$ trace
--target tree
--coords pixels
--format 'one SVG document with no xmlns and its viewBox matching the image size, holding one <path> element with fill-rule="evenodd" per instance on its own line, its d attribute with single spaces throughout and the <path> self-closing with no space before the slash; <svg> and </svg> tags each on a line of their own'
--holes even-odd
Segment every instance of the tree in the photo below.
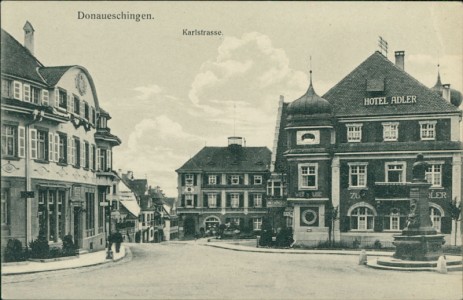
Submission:
<svg viewBox="0 0 463 300">
<path fill-rule="evenodd" d="M 451 216 L 455 223 L 455 242 L 454 240 L 455 245 L 456 245 L 458 226 L 458 221 L 462 220 L 461 219 L 461 212 L 462 208 L 461 206 L 461 202 L 458 202 L 457 204 L 457 198 L 454 198 L 450 204 L 449 204 Z"/>
</svg>

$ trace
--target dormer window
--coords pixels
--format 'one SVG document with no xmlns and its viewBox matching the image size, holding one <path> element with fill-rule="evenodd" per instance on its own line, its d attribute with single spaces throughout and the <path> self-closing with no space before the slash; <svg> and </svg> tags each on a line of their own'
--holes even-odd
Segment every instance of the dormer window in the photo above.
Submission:
<svg viewBox="0 0 463 300">
<path fill-rule="evenodd" d="M 350 142 L 359 142 L 361 141 L 362 133 L 362 128 L 363 124 L 348 124 L 346 125 L 347 129 L 347 141 Z"/>
<path fill-rule="evenodd" d="M 107 126 L 107 121 L 106 117 L 100 115 L 99 122 L 99 128 L 106 128 Z"/>
<path fill-rule="evenodd" d="M 62 108 L 66 110 L 67 108 L 67 95 L 66 91 L 62 90 L 59 90 L 59 107 Z"/>
<path fill-rule="evenodd" d="M 41 89 L 33 86 L 31 88 L 31 102 L 35 104 L 39 104 L 41 96 Z"/>
<path fill-rule="evenodd" d="M 437 121 L 423 121 L 421 122 L 420 123 L 420 134 L 421 140 L 435 140 L 436 136 L 436 131 L 435 129 Z"/>
<path fill-rule="evenodd" d="M 74 113 L 78 115 L 80 114 L 80 101 L 78 97 L 74 95 L 73 97 L 73 101 Z"/>
<path fill-rule="evenodd" d="M 3 97 L 8 98 L 13 98 L 13 81 L 11 80 L 2 79 L 2 89 L 1 93 Z"/>
<path fill-rule="evenodd" d="M 90 120 L 90 115 L 89 117 L 90 112 L 88 103 L 85 103 L 84 108 L 84 116 L 86 120 Z"/>
</svg>

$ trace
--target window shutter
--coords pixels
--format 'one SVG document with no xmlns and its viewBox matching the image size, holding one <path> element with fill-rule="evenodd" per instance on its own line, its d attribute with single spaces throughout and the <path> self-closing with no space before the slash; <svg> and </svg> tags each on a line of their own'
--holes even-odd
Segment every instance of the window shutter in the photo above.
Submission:
<svg viewBox="0 0 463 300">
<path fill-rule="evenodd" d="M 21 100 L 22 100 L 22 83 L 18 81 L 13 81 L 13 95 L 14 99 Z"/>
<path fill-rule="evenodd" d="M 18 137 L 19 135 L 18 144 L 18 157 L 23 158 L 25 157 L 25 127 L 23 126 L 18 126 Z"/>
<path fill-rule="evenodd" d="M 451 187 L 452 181 L 452 169 L 450 164 L 443 164 L 442 167 L 442 186 L 445 187 Z"/>
<path fill-rule="evenodd" d="M 198 205 L 198 195 L 194 195 L 193 198 L 194 196 L 194 201 L 193 206 L 196 208 Z"/>
<path fill-rule="evenodd" d="M 50 161 L 54 161 L 54 138 L 53 133 L 49 132 L 48 135 L 48 160 Z"/>
<path fill-rule="evenodd" d="M 232 195 L 228 194 L 225 196 L 227 197 L 226 200 L 226 207 L 231 207 L 231 196 Z"/>
<path fill-rule="evenodd" d="M 341 217 L 340 230 L 342 232 L 348 232 L 350 229 L 350 217 L 348 216 L 343 216 Z"/>
<path fill-rule="evenodd" d="M 217 207 L 222 207 L 221 198 L 221 193 L 218 193 L 216 197 L 217 200 L 215 201 L 217 201 L 216 204 Z"/>
<path fill-rule="evenodd" d="M 82 100 L 80 103 L 80 115 L 81 117 L 85 117 L 85 102 Z"/>
<path fill-rule="evenodd" d="M 240 193 L 239 196 L 239 206 L 240 208 L 244 207 L 244 195 Z"/>
<path fill-rule="evenodd" d="M 377 232 L 382 232 L 383 230 L 383 218 L 381 216 L 378 216 L 374 217 L 374 231 Z"/>
<path fill-rule="evenodd" d="M 368 187 L 372 187 L 374 188 L 376 180 L 374 171 L 379 170 L 379 168 L 377 169 L 370 165 L 369 164 L 366 168 L 367 176 L 367 180 L 366 184 Z"/>
<path fill-rule="evenodd" d="M 204 193 L 203 196 L 203 207 L 207 208 L 208 206 L 208 195 Z"/>
<path fill-rule="evenodd" d="M 80 143 L 80 161 L 79 163 L 81 167 L 85 167 L 85 142 L 82 140 Z"/>
<path fill-rule="evenodd" d="M 197 184 L 197 174 L 193 174 L 193 185 L 196 186 Z"/>
<path fill-rule="evenodd" d="M 94 158 L 93 153 L 94 155 L 93 151 L 94 147 L 93 145 L 89 145 L 89 169 L 93 169 L 93 164 Z"/>
<path fill-rule="evenodd" d="M 239 177 L 239 183 L 240 185 L 244 184 L 244 177 L 245 176 L 241 175 Z"/>
<path fill-rule="evenodd" d="M 347 164 L 343 163 L 342 163 L 340 167 L 340 175 L 341 173 L 340 180 L 340 184 L 342 189 L 348 188 L 349 186 L 349 167 Z"/>
<path fill-rule="evenodd" d="M 181 185 L 184 186 L 185 186 L 185 174 L 181 174 L 180 177 L 181 175 Z"/>
<path fill-rule="evenodd" d="M 23 85 L 24 91 L 24 101 L 26 102 L 30 102 L 31 100 L 31 88 L 29 84 L 25 84 Z"/>
<path fill-rule="evenodd" d="M 70 164 L 72 163 L 71 154 L 72 149 L 71 148 L 71 142 L 72 144 L 71 138 L 67 138 L 67 146 L 66 161 L 69 165 Z"/>
<path fill-rule="evenodd" d="M 55 141 L 54 149 L 55 155 L 55 162 L 59 162 L 59 135 L 57 134 L 54 135 Z"/>
<path fill-rule="evenodd" d="M 70 162 L 72 165 L 76 165 L 76 140 L 74 138 L 70 138 L 71 142 L 70 145 L 71 143 L 71 149 L 70 154 L 71 152 L 71 158 Z"/>
<path fill-rule="evenodd" d="M 181 207 L 185 207 L 185 195 L 181 195 Z"/>
<path fill-rule="evenodd" d="M 31 128 L 30 131 L 30 158 L 33 159 L 37 159 L 37 130 Z"/>
<path fill-rule="evenodd" d="M 111 169 L 111 149 L 108 149 L 107 152 L 107 170 L 110 171 Z"/>
<path fill-rule="evenodd" d="M 450 217 L 441 217 L 441 233 L 444 234 L 450 234 L 452 229 L 452 218 Z"/>
<path fill-rule="evenodd" d="M 255 196 L 254 194 L 250 194 L 248 198 L 248 207 L 252 208 L 253 206 L 254 208 L 254 196 Z"/>
<path fill-rule="evenodd" d="M 96 170 L 99 171 L 100 169 L 100 151 L 102 151 L 98 148 L 97 147 L 96 154 Z"/>
<path fill-rule="evenodd" d="M 265 198 L 262 194 L 262 207 L 267 207 L 267 201 L 266 196 Z"/>
<path fill-rule="evenodd" d="M 49 105 L 49 94 L 48 90 L 44 90 L 43 88 L 41 98 L 43 99 L 41 99 L 42 101 L 42 105 Z"/>
<path fill-rule="evenodd" d="M 67 95 L 67 111 L 69 112 L 73 112 L 73 106 L 71 105 L 72 101 L 71 102 L 72 98 L 71 95 Z"/>
<path fill-rule="evenodd" d="M 58 107 L 59 107 L 59 89 L 55 88 L 54 92 L 55 96 L 55 105 L 53 106 Z"/>
</svg>

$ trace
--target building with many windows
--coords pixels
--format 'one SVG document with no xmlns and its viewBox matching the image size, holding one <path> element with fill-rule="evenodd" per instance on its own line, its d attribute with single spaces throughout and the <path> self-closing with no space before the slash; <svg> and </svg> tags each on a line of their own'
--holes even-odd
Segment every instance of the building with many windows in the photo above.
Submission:
<svg viewBox="0 0 463 300">
<path fill-rule="evenodd" d="M 119 138 L 111 134 L 106 122 L 109 115 L 100 108 L 95 84 L 88 70 L 79 65 L 50 67 L 44 66 L 34 55 L 34 29 L 28 21 L 24 26 L 25 38 L 25 47 L 2 29 L 1 36 L 2 51 L 1 60 L 1 115 L 2 119 L 1 126 L 1 227 L 2 251 L 8 239 L 14 238 L 20 240 L 24 246 L 37 238 L 39 234 L 46 236 L 51 244 L 59 244 L 64 235 L 71 234 L 79 248 L 89 250 L 103 249 L 106 243 L 104 207 L 99 204 L 106 199 L 106 194 L 116 175 L 112 170 L 111 152 L 113 147 L 122 143 Z"/>
<path fill-rule="evenodd" d="M 312 84 L 312 74 L 307 92 L 300 98 L 288 103 L 281 99 L 277 125 L 272 176 L 284 178 L 287 186 L 287 215 L 293 224 L 294 237 L 298 244 L 315 244 L 327 240 L 332 235 L 335 240 L 350 243 L 356 240 L 363 245 L 372 245 L 377 239 L 384 245 L 391 245 L 394 234 L 398 234 L 406 225 L 410 199 L 408 182 L 412 181 L 412 167 L 418 153 L 422 153 L 429 166 L 426 176 L 431 185 L 429 190 L 430 208 L 429 212 L 435 228 L 445 235 L 448 243 L 454 242 L 456 228 L 451 217 L 451 202 L 460 203 L 462 198 L 461 181 L 462 155 L 461 132 L 462 112 L 457 107 L 461 102 L 461 93 L 450 89 L 450 85 L 442 85 L 439 75 L 437 85 L 430 90 L 404 71 L 405 51 L 396 51 L 394 64 L 378 51 L 374 53 L 331 89 L 322 97 L 317 95 Z"/>
<path fill-rule="evenodd" d="M 178 192 L 179 204 L 177 208 L 177 213 L 180 219 L 179 226 L 183 228 L 183 234 L 187 236 L 203 232 L 215 233 L 220 224 L 232 224 L 244 231 L 260 230 L 263 218 L 267 213 L 267 207 L 266 186 L 269 173 L 271 154 L 269 149 L 265 147 L 247 147 L 243 145 L 243 139 L 239 137 L 229 137 L 227 147 L 205 147 L 176 171 L 178 175 Z"/>
</svg>

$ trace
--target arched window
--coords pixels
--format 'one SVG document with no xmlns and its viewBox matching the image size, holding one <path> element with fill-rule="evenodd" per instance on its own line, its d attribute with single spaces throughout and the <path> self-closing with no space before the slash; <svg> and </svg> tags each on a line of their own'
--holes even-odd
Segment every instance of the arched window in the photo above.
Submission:
<svg viewBox="0 0 463 300">
<path fill-rule="evenodd" d="M 351 230 L 373 230 L 374 226 L 374 219 L 375 213 L 373 208 L 369 205 L 356 205 L 350 209 L 350 226 Z"/>
<path fill-rule="evenodd" d="M 383 228 L 384 230 L 397 231 L 401 230 L 405 227 L 406 219 L 406 215 L 397 208 L 395 207 L 394 207 L 390 209 L 389 214 L 388 214 L 384 217 Z"/>
<path fill-rule="evenodd" d="M 429 208 L 429 212 L 432 224 L 432 225 L 436 230 L 440 232 L 441 230 L 441 219 L 443 216 L 443 212 L 441 208 L 437 205 L 433 203 L 429 203 L 430 207 Z"/>
<path fill-rule="evenodd" d="M 212 229 L 214 228 L 218 228 L 219 224 L 220 226 L 220 221 L 217 217 L 211 216 L 207 218 L 206 218 L 204 222 L 206 230 Z"/>
</svg>

